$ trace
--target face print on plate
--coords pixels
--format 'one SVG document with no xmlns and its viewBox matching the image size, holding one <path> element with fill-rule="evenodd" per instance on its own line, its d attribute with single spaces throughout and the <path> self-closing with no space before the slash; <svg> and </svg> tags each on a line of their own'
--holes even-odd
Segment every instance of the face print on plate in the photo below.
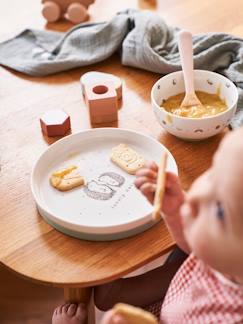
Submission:
<svg viewBox="0 0 243 324">
<path fill-rule="evenodd" d="M 114 195 L 115 191 L 107 186 L 95 181 L 96 180 L 92 180 L 84 187 L 84 191 L 88 197 L 98 200 L 106 200 L 110 199 Z"/>
<path fill-rule="evenodd" d="M 113 172 L 106 172 L 99 176 L 98 180 L 100 181 L 98 182 L 104 183 L 113 187 L 120 187 L 124 184 L 125 180 L 125 178 L 118 174 Z"/>
<path fill-rule="evenodd" d="M 112 187 L 120 187 L 124 184 L 125 180 L 125 178 L 120 175 L 113 172 L 107 172 L 102 174 L 98 177 L 98 181 L 94 180 L 91 181 L 87 183 L 87 184 L 83 189 L 87 196 L 88 196 L 93 199 L 98 200 L 107 200 L 111 199 L 116 192 Z"/>
</svg>

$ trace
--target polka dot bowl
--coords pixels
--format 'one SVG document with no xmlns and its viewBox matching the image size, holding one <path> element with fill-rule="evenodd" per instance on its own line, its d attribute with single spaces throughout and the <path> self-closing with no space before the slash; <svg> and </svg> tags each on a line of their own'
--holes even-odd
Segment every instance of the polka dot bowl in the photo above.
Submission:
<svg viewBox="0 0 243 324">
<path fill-rule="evenodd" d="M 175 136 L 187 140 L 200 140 L 208 138 L 215 135 L 223 130 L 230 122 L 236 111 L 238 98 L 238 92 L 236 86 L 227 78 L 217 73 L 203 70 L 194 70 L 194 80 L 195 90 L 203 91 L 209 93 L 217 93 L 226 102 L 228 109 L 221 113 L 213 116 L 201 118 L 191 118 L 179 116 L 168 112 L 164 109 L 161 106 L 165 100 L 174 95 L 185 92 L 184 81 L 182 71 L 174 72 L 167 75 L 159 79 L 154 85 L 151 91 L 151 98 L 153 110 L 158 121 L 162 127 Z"/>
</svg>

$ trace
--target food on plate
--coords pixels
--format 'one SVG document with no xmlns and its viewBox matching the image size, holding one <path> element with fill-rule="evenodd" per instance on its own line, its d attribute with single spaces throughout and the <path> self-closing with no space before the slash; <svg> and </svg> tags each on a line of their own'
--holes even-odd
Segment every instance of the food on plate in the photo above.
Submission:
<svg viewBox="0 0 243 324">
<path fill-rule="evenodd" d="M 53 173 L 52 174 L 50 178 L 50 182 L 53 187 L 61 191 L 68 191 L 79 186 L 81 186 L 85 184 L 85 180 L 84 179 L 80 174 L 77 167 L 75 166 L 69 166 L 69 167 L 59 170 Z"/>
<path fill-rule="evenodd" d="M 119 144 L 119 145 L 115 147 L 112 149 L 111 160 L 114 163 L 129 174 L 135 174 L 140 168 L 144 166 L 145 161 L 144 157 L 140 155 L 134 150 L 125 144 Z"/>
</svg>

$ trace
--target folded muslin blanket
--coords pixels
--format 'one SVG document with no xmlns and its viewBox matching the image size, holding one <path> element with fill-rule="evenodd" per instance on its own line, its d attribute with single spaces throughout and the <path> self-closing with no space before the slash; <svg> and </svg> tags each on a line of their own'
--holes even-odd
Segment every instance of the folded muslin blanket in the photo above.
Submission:
<svg viewBox="0 0 243 324">
<path fill-rule="evenodd" d="M 162 74 L 166 74 L 181 69 L 177 41 L 177 34 L 179 29 L 168 26 L 160 16 L 152 12 L 147 11 L 127 10 L 118 14 L 109 22 L 90 24 L 79 24 L 66 33 L 61 33 L 28 29 L 14 38 L 0 44 L 0 64 L 33 76 L 43 76 L 95 63 L 106 59 L 119 50 L 122 64 L 143 69 Z M 239 102 L 236 116 L 232 123 L 233 128 L 243 124 L 243 39 L 222 33 L 213 33 L 193 36 L 194 58 L 194 68 L 215 71 L 224 75 L 233 81 L 239 89 Z"/>
</svg>

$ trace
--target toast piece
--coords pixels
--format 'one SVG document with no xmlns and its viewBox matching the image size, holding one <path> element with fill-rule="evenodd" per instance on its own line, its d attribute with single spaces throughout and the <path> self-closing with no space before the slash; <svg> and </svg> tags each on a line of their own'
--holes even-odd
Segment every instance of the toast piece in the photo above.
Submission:
<svg viewBox="0 0 243 324">
<path fill-rule="evenodd" d="M 158 320 L 157 319 L 153 314 L 146 311 L 140 308 L 129 305 L 127 304 L 119 303 L 114 306 L 113 310 L 115 314 L 118 314 L 122 316 L 126 320 L 128 324 L 158 324 Z"/>
<path fill-rule="evenodd" d="M 78 171 L 76 166 L 71 166 L 64 169 L 60 170 L 59 170 L 53 173 L 50 178 L 50 184 L 55 188 L 60 191 L 68 191 L 72 189 L 85 184 L 85 181 Z"/>
<path fill-rule="evenodd" d="M 144 158 L 135 151 L 125 144 L 120 144 L 112 149 L 111 160 L 114 163 L 122 169 L 128 173 L 134 175 L 140 168 L 144 166 L 145 160 Z"/>
<path fill-rule="evenodd" d="M 164 193 L 165 191 L 166 169 L 167 159 L 167 152 L 163 152 L 165 153 L 162 155 L 158 173 L 156 190 L 155 194 L 154 203 L 154 211 L 152 216 L 154 220 L 158 221 L 161 217 L 160 213 L 162 205 Z"/>
</svg>

